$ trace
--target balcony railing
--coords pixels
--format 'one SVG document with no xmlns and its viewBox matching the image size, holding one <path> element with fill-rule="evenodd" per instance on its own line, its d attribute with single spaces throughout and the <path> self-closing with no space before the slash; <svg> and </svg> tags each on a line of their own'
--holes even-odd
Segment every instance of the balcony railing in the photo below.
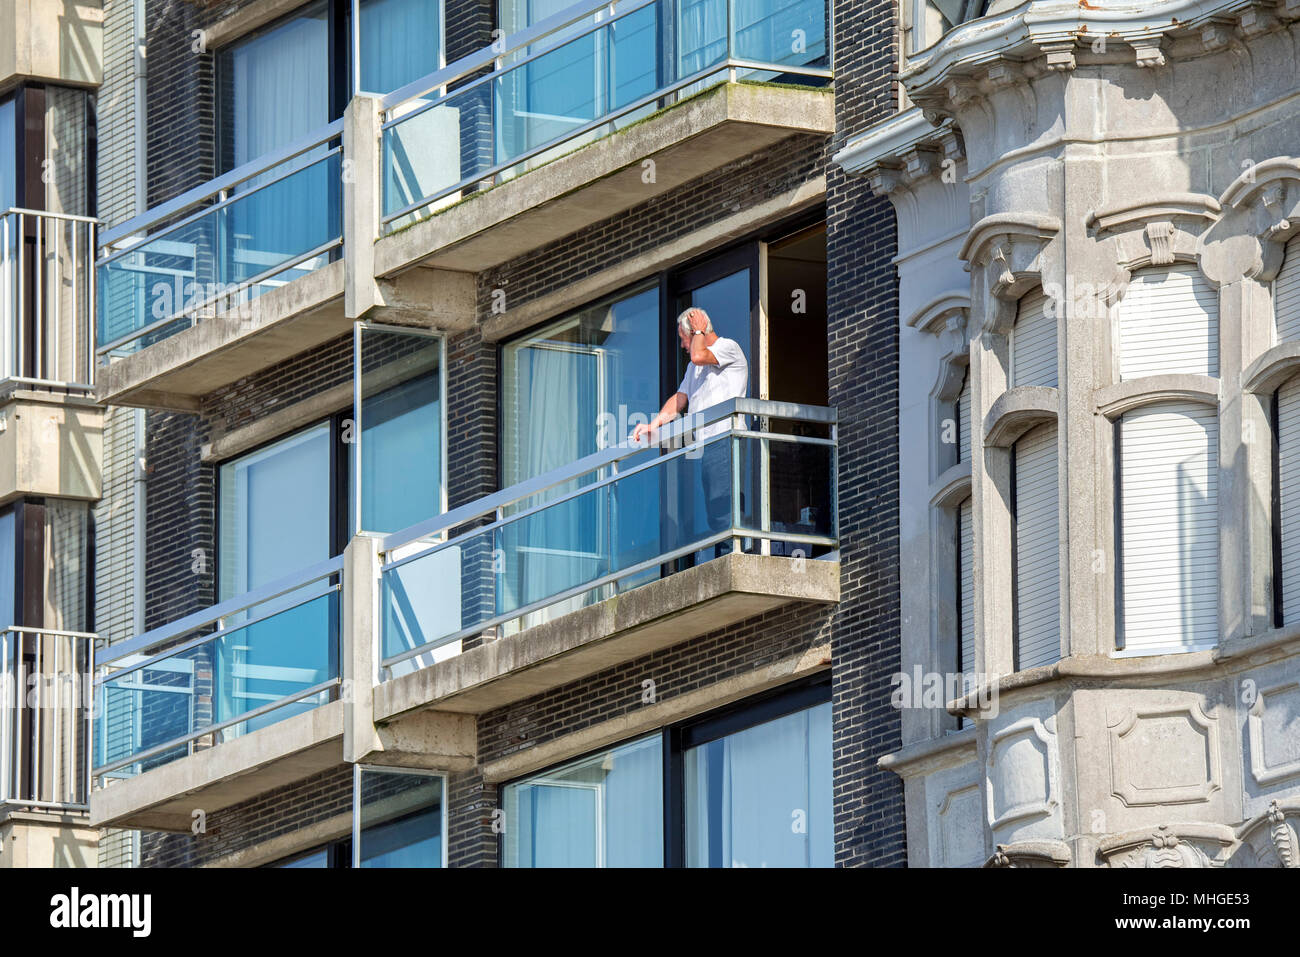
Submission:
<svg viewBox="0 0 1300 957">
<path fill-rule="evenodd" d="M 0 804 L 10 807 L 63 811 L 86 810 L 89 792 L 89 748 L 92 734 L 89 677 L 92 673 L 93 634 L 12 626 L 0 634 Z"/>
<path fill-rule="evenodd" d="M 610 448 L 381 539 L 377 587 L 381 681 L 446 656 L 455 641 L 496 628 L 523 627 L 730 552 L 820 559 L 838 548 L 836 414 L 834 409 L 738 398 L 660 429 L 651 444 Z M 131 776 L 319 706 L 330 700 L 340 682 L 340 662 L 355 650 L 345 647 L 339 619 L 344 558 L 338 557 L 120 644 L 96 650 L 95 779 Z"/>
<path fill-rule="evenodd" d="M 632 0 L 613 6 L 606 0 L 582 1 L 384 97 L 379 143 L 381 233 L 400 228 L 459 198 L 466 187 L 570 150 L 718 81 L 800 78 L 822 85 L 830 76 L 830 5 L 824 0 Z M 97 350 L 101 356 L 128 354 L 192 326 L 198 319 L 245 309 L 259 294 L 321 268 L 345 242 L 373 243 L 375 235 L 344 237 L 342 119 L 287 147 L 227 173 L 102 234 L 96 279 L 99 304 Z"/>
<path fill-rule="evenodd" d="M 659 577 L 679 560 L 705 561 L 725 550 L 814 557 L 837 548 L 836 417 L 834 409 L 739 398 L 665 426 L 651 448 L 628 446 L 608 449 L 387 537 L 382 542 L 381 599 L 381 663 L 388 675 L 420 665 L 416 660 L 461 639 L 550 610 L 564 610 Z M 692 428 L 700 438 L 683 446 Z"/>
<path fill-rule="evenodd" d="M 60 388 L 84 392 L 93 388 L 93 318 L 95 314 L 95 293 L 91 269 L 96 247 L 96 221 L 88 217 L 16 208 L 0 212 L 0 381 Z"/>
<path fill-rule="evenodd" d="M 130 776 L 319 706 L 330 700 L 339 681 L 341 558 L 333 559 L 120 644 L 101 647 L 97 653 L 96 696 L 95 779 Z"/>
<path fill-rule="evenodd" d="M 244 309 L 259 295 L 322 267 L 342 242 L 342 123 L 341 119 L 287 147 L 231 171 L 102 234 L 102 254 L 96 266 L 99 303 L 98 354 L 127 354 L 189 327 L 202 317 Z"/>
<path fill-rule="evenodd" d="M 463 188 L 543 155 L 574 147 L 660 106 L 670 97 L 689 94 L 724 79 L 805 76 L 818 83 L 830 78 L 830 5 L 824 0 L 631 0 L 621 4 L 588 1 L 576 4 L 490 47 L 384 97 L 382 221 L 388 229 L 406 224 L 411 214 L 457 196 Z"/>
</svg>

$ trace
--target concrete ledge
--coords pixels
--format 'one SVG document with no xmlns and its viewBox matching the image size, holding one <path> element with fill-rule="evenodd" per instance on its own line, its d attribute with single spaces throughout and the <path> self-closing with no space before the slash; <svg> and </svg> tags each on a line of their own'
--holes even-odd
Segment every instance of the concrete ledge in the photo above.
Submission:
<svg viewBox="0 0 1300 957">
<path fill-rule="evenodd" d="M 1112 419 L 1131 409 L 1161 401 L 1174 399 L 1189 400 L 1217 405 L 1219 398 L 1219 379 L 1201 375 L 1176 373 L 1140 377 L 1097 389 L 1094 394 L 1097 412 L 1103 416 Z"/>
<path fill-rule="evenodd" d="M 195 809 L 210 813 L 343 764 L 343 702 L 335 701 L 233 740 L 94 791 L 90 803 L 90 825 L 97 827 L 120 827 L 170 831 L 190 831 Z"/>
<path fill-rule="evenodd" d="M 648 200 L 697 177 L 800 133 L 828 136 L 834 131 L 834 99 L 829 89 L 724 83 L 479 194 L 475 194 L 379 241 L 375 244 L 375 271 L 380 277 L 396 273 L 418 263 L 473 273 L 500 264 Z M 654 182 L 643 181 L 644 160 L 655 160 Z"/>
<path fill-rule="evenodd" d="M 840 599 L 839 562 L 733 554 L 684 571 L 514 635 L 475 648 L 440 663 L 380 684 L 373 695 L 376 725 L 427 708 L 478 715 L 792 602 L 834 603 Z"/>
<path fill-rule="evenodd" d="M 968 460 L 951 466 L 934 481 L 930 488 L 930 505 L 934 508 L 950 508 L 955 507 L 971 494 L 971 481 L 972 469 L 971 462 Z"/>
<path fill-rule="evenodd" d="M 499 783 L 539 770 L 576 756 L 625 741 L 633 737 L 723 706 L 829 668 L 831 659 L 830 644 L 811 647 L 803 654 L 785 658 L 706 687 L 661 700 L 626 714 L 562 736 L 537 746 L 524 748 L 506 757 L 482 766 L 481 773 L 487 783 Z"/>
<path fill-rule="evenodd" d="M 1022 386 L 1005 391 L 992 405 L 984 423 L 985 443 L 986 447 L 1009 448 L 1030 429 L 1045 422 L 1054 422 L 1058 419 L 1059 402 L 1058 391 L 1055 387 L 1032 386 Z"/>
<path fill-rule="evenodd" d="M 907 745 L 878 759 L 877 766 L 892 771 L 905 779 L 964 764 L 978 758 L 976 728 L 972 725 L 959 731 L 947 734 L 939 738 L 921 740 Z"/>
<path fill-rule="evenodd" d="M 202 395 L 350 331 L 352 323 L 344 317 L 343 300 L 345 263 L 340 260 L 258 297 L 244 307 L 245 316 L 217 316 L 200 320 L 192 327 L 97 369 L 96 398 L 104 404 L 196 411 Z"/>
<path fill-rule="evenodd" d="M 1241 381 L 1243 391 L 1262 395 L 1275 391 L 1289 379 L 1300 372 L 1300 341 L 1292 340 L 1283 342 L 1269 349 L 1253 362 L 1242 372 Z"/>
</svg>

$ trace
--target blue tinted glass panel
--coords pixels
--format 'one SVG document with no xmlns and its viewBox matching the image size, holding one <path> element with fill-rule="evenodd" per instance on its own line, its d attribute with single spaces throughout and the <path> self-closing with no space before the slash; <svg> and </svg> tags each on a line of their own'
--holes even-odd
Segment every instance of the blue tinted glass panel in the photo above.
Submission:
<svg viewBox="0 0 1300 957">
<path fill-rule="evenodd" d="M 507 786 L 505 790 L 506 825 L 504 858 L 506 867 L 655 867 L 663 865 L 662 743 L 659 735 L 630 743 Z"/>
<path fill-rule="evenodd" d="M 439 69 L 442 45 L 440 16 L 441 0 L 360 0 L 360 82 L 362 92 L 387 94 Z"/>
</svg>

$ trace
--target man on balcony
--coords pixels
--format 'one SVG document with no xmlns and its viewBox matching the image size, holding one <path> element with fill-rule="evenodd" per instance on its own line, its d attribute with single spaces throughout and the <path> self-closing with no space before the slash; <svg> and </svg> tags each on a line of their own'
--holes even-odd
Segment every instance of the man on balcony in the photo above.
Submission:
<svg viewBox="0 0 1300 957">
<path fill-rule="evenodd" d="M 736 340 L 717 336 L 706 312 L 699 307 L 689 307 L 677 319 L 678 338 L 691 359 L 678 390 L 666 402 L 650 423 L 638 425 L 633 431 L 632 442 L 638 442 L 687 410 L 695 417 L 717 404 L 748 395 L 748 361 Z M 716 533 L 731 526 L 732 471 L 727 439 L 702 446 L 700 466 L 709 533 Z M 726 431 L 729 424 L 726 419 L 696 428 L 695 441 L 701 443 Z M 679 535 L 697 537 L 703 530 L 688 531 L 696 523 L 684 516 L 678 516 Z M 729 543 L 717 546 L 718 555 L 730 549 Z"/>
</svg>

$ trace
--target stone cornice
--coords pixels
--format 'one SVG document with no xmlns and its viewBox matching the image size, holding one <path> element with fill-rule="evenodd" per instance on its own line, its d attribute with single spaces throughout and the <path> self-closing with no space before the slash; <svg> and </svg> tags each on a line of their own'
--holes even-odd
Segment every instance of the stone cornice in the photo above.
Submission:
<svg viewBox="0 0 1300 957">
<path fill-rule="evenodd" d="M 1240 36 L 1247 38 L 1274 30 L 1287 21 L 1300 19 L 1300 0 L 1167 0 L 1158 4 L 1136 1 L 1089 3 L 1033 0 L 1014 9 L 958 25 L 900 75 L 909 95 L 935 123 L 971 100 L 998 88 L 1050 72 L 1074 70 L 1078 56 L 1089 56 L 1122 63 L 1124 53 L 1137 68 L 1163 67 L 1171 57 L 1203 55 L 1223 48 Z"/>
<path fill-rule="evenodd" d="M 940 175 L 949 160 L 949 167 L 964 158 L 964 150 L 959 133 L 946 121 L 933 126 L 919 108 L 913 108 L 879 124 L 851 141 L 832 158 L 847 172 L 868 177 L 873 193 L 887 195 L 900 189 L 907 189 L 920 180 L 933 175 Z"/>
</svg>

